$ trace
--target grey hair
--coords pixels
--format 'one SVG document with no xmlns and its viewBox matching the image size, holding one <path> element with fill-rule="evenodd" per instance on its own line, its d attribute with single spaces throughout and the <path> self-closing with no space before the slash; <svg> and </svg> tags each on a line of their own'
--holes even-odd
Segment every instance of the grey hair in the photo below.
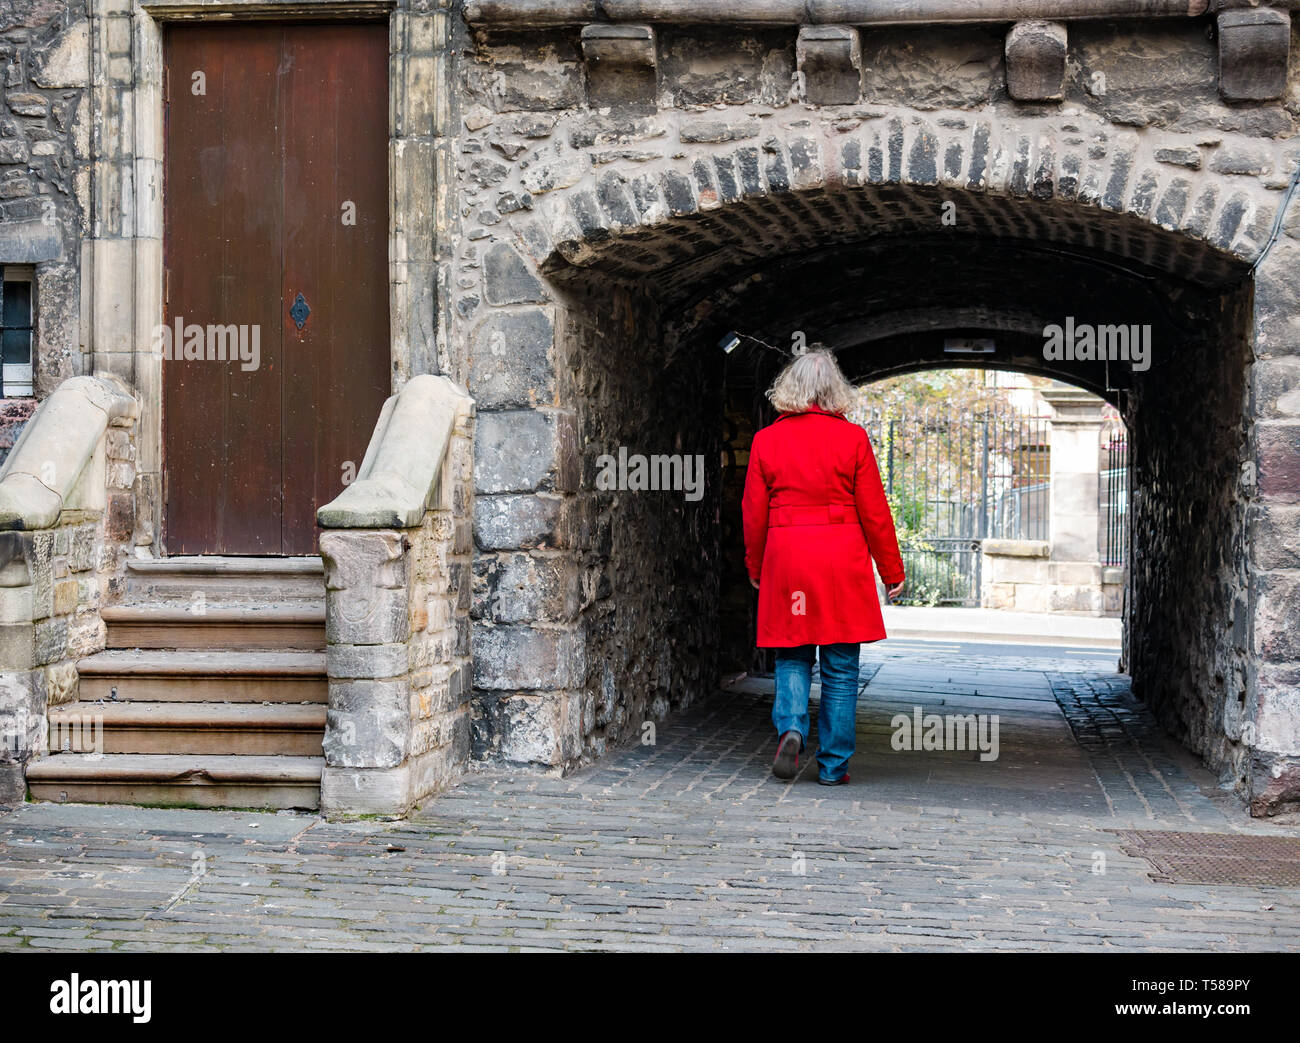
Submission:
<svg viewBox="0 0 1300 1043">
<path fill-rule="evenodd" d="M 800 413 L 814 405 L 829 412 L 846 415 L 855 404 L 855 391 L 843 375 L 833 353 L 823 345 L 817 344 L 786 366 L 767 393 L 768 398 L 780 413 Z"/>
</svg>

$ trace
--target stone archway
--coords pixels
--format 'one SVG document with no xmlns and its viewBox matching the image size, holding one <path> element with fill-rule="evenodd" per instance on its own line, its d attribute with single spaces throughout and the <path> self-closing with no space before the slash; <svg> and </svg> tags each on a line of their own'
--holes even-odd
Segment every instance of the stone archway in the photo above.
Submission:
<svg viewBox="0 0 1300 1043">
<path fill-rule="evenodd" d="M 1155 380 L 1070 365 L 1054 374 L 1093 389 L 1115 387 L 1139 449 L 1140 517 L 1150 536 L 1136 568 L 1128 654 L 1138 688 L 1167 726 L 1264 812 L 1294 800 L 1296 738 L 1291 706 L 1300 655 L 1283 622 L 1295 607 L 1295 434 L 1283 398 L 1296 384 L 1295 333 L 1281 306 L 1296 296 L 1285 267 L 1298 248 L 1287 237 L 1272 243 L 1288 162 L 1280 143 L 1244 133 L 1207 145 L 1199 134 L 1120 126 L 1092 112 L 1026 114 L 995 105 L 946 113 L 885 104 L 853 108 L 784 105 L 762 97 L 747 110 L 673 109 L 638 115 L 583 109 L 578 95 L 545 113 L 509 111 L 466 117 L 465 198 L 494 198 L 493 225 L 462 259 L 463 370 L 479 403 L 475 653 L 477 756 L 562 768 L 635 738 L 643 723 L 708 691 L 718 664 L 719 605 L 739 595 L 723 583 L 725 521 L 736 508 L 717 462 L 729 443 L 739 468 L 772 357 L 753 357 L 744 381 L 716 344 L 733 327 L 775 344 L 799 328 L 833 344 L 858 379 L 920 365 L 942 331 L 995 331 L 1008 348 L 1007 365 L 1054 373 L 1041 357 L 1041 330 L 1053 316 L 1153 323 L 1164 349 Z M 703 454 L 712 493 L 702 504 L 595 492 L 595 458 L 623 446 L 630 451 Z M 523 49 L 534 74 L 549 56 Z"/>
</svg>

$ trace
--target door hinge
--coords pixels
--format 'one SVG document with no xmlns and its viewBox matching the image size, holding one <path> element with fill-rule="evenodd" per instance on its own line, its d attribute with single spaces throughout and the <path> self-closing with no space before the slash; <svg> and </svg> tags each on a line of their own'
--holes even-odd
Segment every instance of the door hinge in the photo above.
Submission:
<svg viewBox="0 0 1300 1043">
<path fill-rule="evenodd" d="M 165 306 L 170 304 L 170 292 L 171 272 L 169 268 L 164 268 L 163 302 Z"/>
<path fill-rule="evenodd" d="M 164 67 L 162 73 L 162 94 L 164 105 L 168 105 L 170 101 L 170 73 L 169 68 Z"/>
</svg>

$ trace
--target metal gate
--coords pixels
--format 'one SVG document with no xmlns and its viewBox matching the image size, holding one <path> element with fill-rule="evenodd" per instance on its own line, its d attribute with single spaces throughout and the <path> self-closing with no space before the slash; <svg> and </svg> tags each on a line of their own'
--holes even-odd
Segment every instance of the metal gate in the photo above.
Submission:
<svg viewBox="0 0 1300 1043">
<path fill-rule="evenodd" d="M 864 406 L 854 418 L 868 430 L 894 517 L 908 579 L 901 604 L 978 606 L 981 593 L 981 541 L 987 538 L 1048 540 L 1050 481 L 1050 422 L 1045 418 L 1024 415 L 999 402 L 976 410 L 902 409 Z"/>
<path fill-rule="evenodd" d="M 1128 444 L 1126 429 L 1120 420 L 1109 420 L 1102 430 L 1099 466 L 1100 478 L 1098 485 L 1099 509 L 1099 557 L 1104 566 L 1121 567 L 1127 565 L 1129 485 Z"/>
</svg>

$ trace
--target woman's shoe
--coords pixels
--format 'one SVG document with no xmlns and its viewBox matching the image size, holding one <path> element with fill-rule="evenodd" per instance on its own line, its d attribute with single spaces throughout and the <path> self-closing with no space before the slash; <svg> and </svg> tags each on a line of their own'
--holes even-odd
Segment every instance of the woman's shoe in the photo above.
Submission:
<svg viewBox="0 0 1300 1043">
<path fill-rule="evenodd" d="M 820 785 L 829 786 L 836 786 L 846 784 L 850 782 L 850 775 L 847 771 L 838 779 L 832 780 L 819 777 L 818 781 Z"/>
<path fill-rule="evenodd" d="M 778 778 L 785 780 L 793 779 L 798 772 L 798 759 L 802 743 L 802 737 L 798 732 L 788 731 L 780 737 L 776 754 L 773 764 L 773 774 Z"/>
</svg>

